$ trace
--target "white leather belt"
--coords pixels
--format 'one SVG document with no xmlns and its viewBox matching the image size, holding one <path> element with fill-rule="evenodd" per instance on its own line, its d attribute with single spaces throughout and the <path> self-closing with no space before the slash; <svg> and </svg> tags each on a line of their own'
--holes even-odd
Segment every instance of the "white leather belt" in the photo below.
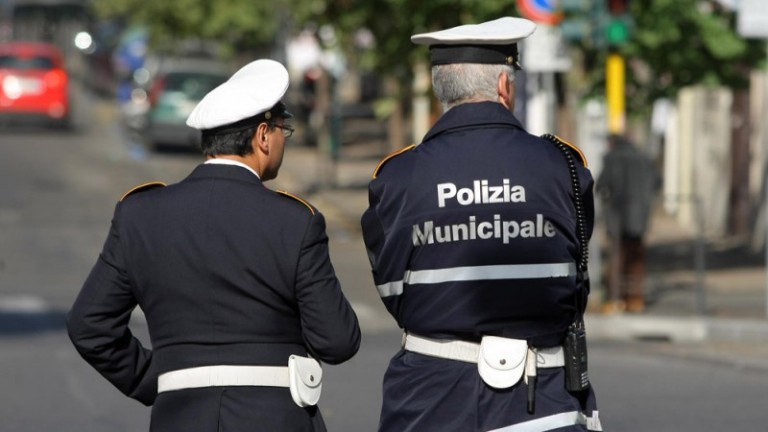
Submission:
<svg viewBox="0 0 768 432">
<path fill-rule="evenodd" d="M 254 386 L 289 387 L 289 379 L 288 366 L 246 366 L 216 365 L 188 368 L 164 373 L 158 376 L 158 393 L 183 389 L 222 386 Z"/>
<path fill-rule="evenodd" d="M 409 333 L 405 333 L 403 345 L 406 350 L 430 356 L 441 358 L 461 361 L 471 363 L 477 363 L 480 353 L 480 344 L 472 342 L 457 340 L 446 340 L 436 339 L 419 336 Z M 562 346 L 547 348 L 533 348 L 529 349 L 529 353 L 535 353 L 536 361 L 536 367 L 541 368 L 549 368 L 564 367 L 565 363 L 564 353 Z"/>
</svg>

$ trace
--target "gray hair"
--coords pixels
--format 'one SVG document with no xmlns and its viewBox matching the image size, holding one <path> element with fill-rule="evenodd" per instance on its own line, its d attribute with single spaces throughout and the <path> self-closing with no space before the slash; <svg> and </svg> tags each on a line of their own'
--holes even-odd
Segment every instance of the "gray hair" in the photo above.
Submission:
<svg viewBox="0 0 768 432">
<path fill-rule="evenodd" d="M 432 81 L 434 93 L 441 104 L 444 112 L 457 105 L 468 102 L 493 101 L 498 101 L 498 92 L 497 88 L 499 76 L 504 72 L 508 72 L 509 81 L 514 81 L 514 68 L 508 65 L 460 63 L 456 64 L 436 65 L 432 67 Z"/>
</svg>

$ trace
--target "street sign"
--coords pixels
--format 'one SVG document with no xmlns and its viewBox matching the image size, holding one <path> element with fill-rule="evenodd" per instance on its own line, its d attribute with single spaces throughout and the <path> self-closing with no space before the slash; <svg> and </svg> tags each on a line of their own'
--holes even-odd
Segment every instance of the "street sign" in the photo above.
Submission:
<svg viewBox="0 0 768 432">
<path fill-rule="evenodd" d="M 572 63 L 565 43 L 559 28 L 548 25 L 539 25 L 534 33 L 525 40 L 522 55 L 522 61 L 524 68 L 527 72 L 563 72 L 570 68 Z"/>
<path fill-rule="evenodd" d="M 765 0 L 739 0 L 738 5 L 737 30 L 740 35 L 747 38 L 768 38 L 768 2 Z"/>
<path fill-rule="evenodd" d="M 553 25 L 559 24 L 563 20 L 563 15 L 558 6 L 557 0 L 517 0 L 517 4 L 521 14 L 526 18 L 538 23 Z"/>
</svg>

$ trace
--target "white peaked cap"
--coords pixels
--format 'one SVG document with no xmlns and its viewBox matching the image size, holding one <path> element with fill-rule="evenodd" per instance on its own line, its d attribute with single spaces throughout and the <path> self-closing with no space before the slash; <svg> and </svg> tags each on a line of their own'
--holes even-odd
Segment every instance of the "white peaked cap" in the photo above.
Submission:
<svg viewBox="0 0 768 432">
<path fill-rule="evenodd" d="M 254 121 L 254 126 L 260 121 L 268 120 L 273 116 L 288 118 L 293 116 L 285 108 L 281 101 L 287 90 L 289 83 L 289 77 L 288 72 L 282 64 L 276 61 L 267 59 L 260 59 L 247 64 L 232 75 L 228 80 L 209 92 L 197 105 L 187 119 L 186 124 L 193 128 L 201 130 L 209 130 L 239 123 L 250 123 L 246 120 L 264 114 Z"/>
<path fill-rule="evenodd" d="M 469 24 L 434 32 L 418 34 L 411 36 L 411 41 L 416 44 L 425 45 L 445 44 L 454 45 L 462 44 L 471 45 L 503 45 L 515 43 L 530 36 L 536 30 L 536 24 L 528 19 L 513 17 L 504 17 L 479 24 Z"/>
<path fill-rule="evenodd" d="M 469 24 L 438 31 L 418 34 L 411 36 L 411 41 L 416 44 L 430 46 L 431 61 L 433 65 L 461 63 L 504 64 L 512 65 L 519 68 L 517 42 L 522 40 L 534 33 L 537 24 L 527 19 L 514 17 L 505 17 L 479 24 Z"/>
</svg>

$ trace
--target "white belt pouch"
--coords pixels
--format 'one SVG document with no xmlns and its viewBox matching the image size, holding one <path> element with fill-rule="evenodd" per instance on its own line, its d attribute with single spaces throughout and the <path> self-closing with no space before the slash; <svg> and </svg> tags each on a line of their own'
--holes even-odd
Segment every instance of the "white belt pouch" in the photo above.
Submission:
<svg viewBox="0 0 768 432">
<path fill-rule="evenodd" d="M 321 395 L 322 383 L 322 368 L 319 362 L 313 358 L 291 355 L 288 360 L 289 378 L 289 389 L 294 402 L 301 407 L 316 405 Z"/>
<path fill-rule="evenodd" d="M 494 388 L 502 389 L 511 387 L 520 381 L 525 369 L 528 350 L 527 342 L 523 340 L 510 339 L 492 336 L 484 336 L 481 341 L 478 362 L 478 368 L 479 374 L 485 383 Z"/>
</svg>

